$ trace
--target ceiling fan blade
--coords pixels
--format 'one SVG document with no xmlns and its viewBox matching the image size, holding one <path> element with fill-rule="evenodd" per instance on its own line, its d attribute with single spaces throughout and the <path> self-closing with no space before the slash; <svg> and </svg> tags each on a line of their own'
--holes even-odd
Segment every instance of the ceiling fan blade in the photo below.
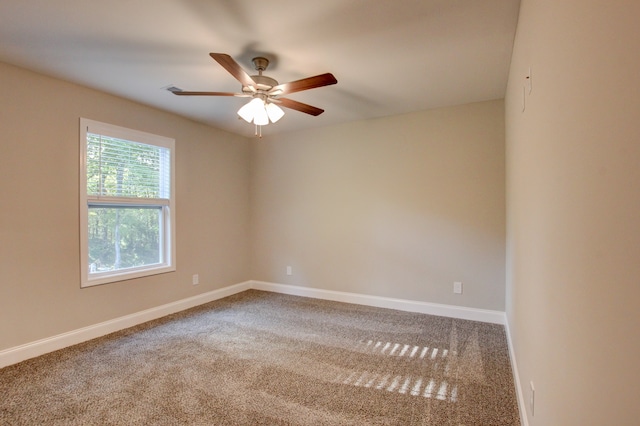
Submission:
<svg viewBox="0 0 640 426">
<path fill-rule="evenodd" d="M 252 86 L 256 84 L 254 81 L 242 68 L 232 57 L 226 54 L 218 53 L 210 53 L 210 56 L 216 61 L 224 68 L 244 86 Z"/>
<path fill-rule="evenodd" d="M 296 101 L 286 98 L 278 98 L 277 103 L 281 106 L 315 116 L 322 114 L 324 110 L 313 106 Z"/>
<path fill-rule="evenodd" d="M 326 73 L 320 75 L 278 85 L 273 87 L 268 93 L 273 94 L 287 94 L 320 87 L 336 84 L 338 80 L 330 73 Z"/>
<path fill-rule="evenodd" d="M 228 92 L 216 92 L 194 91 L 172 91 L 173 94 L 181 96 L 239 96 L 240 94 Z"/>
</svg>

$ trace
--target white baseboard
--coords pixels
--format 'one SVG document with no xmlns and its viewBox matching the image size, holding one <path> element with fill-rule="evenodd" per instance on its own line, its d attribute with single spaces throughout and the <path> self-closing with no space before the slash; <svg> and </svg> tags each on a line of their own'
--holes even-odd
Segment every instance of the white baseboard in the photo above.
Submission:
<svg viewBox="0 0 640 426">
<path fill-rule="evenodd" d="M 520 380 L 516 360 L 515 353 L 510 332 L 508 319 L 505 313 L 505 329 L 507 337 L 510 358 L 515 385 L 520 417 L 521 426 L 529 426 L 526 408 L 526 403 L 522 386 Z"/>
<path fill-rule="evenodd" d="M 260 290 L 363 305 L 450 317 L 505 325 L 505 312 L 430 303 L 368 295 L 279 284 L 260 281 L 247 281 L 244 282 L 121 317 L 0 351 L 0 368 L 111 333 L 222 298 L 250 289 Z"/>
<path fill-rule="evenodd" d="M 251 288 L 251 282 L 246 282 L 237 284 L 149 309 L 121 317 L 64 333 L 0 351 L 0 368 L 86 341 L 168 315 L 241 292 Z"/>
<path fill-rule="evenodd" d="M 252 289 L 268 291 L 314 298 L 385 308 L 463 319 L 499 324 L 505 324 L 505 312 L 488 310 L 448 305 L 431 303 L 353 293 L 304 287 L 257 281 L 250 281 Z"/>
</svg>

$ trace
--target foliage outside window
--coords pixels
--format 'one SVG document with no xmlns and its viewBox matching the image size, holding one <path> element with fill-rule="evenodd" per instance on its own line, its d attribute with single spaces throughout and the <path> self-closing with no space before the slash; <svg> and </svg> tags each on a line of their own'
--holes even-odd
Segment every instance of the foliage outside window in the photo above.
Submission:
<svg viewBox="0 0 640 426">
<path fill-rule="evenodd" d="M 80 205 L 81 231 L 81 270 L 83 287 L 123 280 L 175 270 L 174 230 L 173 163 L 174 140 L 169 138 L 123 128 L 81 118 L 81 184 Z"/>
</svg>

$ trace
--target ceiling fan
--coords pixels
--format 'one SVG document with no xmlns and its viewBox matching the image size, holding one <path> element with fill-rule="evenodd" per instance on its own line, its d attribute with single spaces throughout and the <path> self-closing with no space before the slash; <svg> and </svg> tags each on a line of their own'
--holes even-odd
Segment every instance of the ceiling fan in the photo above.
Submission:
<svg viewBox="0 0 640 426">
<path fill-rule="evenodd" d="M 242 84 L 241 93 L 221 92 L 184 91 L 173 87 L 172 93 L 181 96 L 222 96 L 251 97 L 251 101 L 238 110 L 238 115 L 246 121 L 256 125 L 256 134 L 261 133 L 260 127 L 278 121 L 285 113 L 279 106 L 295 110 L 315 116 L 319 115 L 325 111 L 319 108 L 286 98 L 280 96 L 311 89 L 336 84 L 337 80 L 331 73 L 327 73 L 286 83 L 280 84 L 273 78 L 263 75 L 269 64 L 269 59 L 262 57 L 255 57 L 252 61 L 259 74 L 250 76 L 242 68 L 231 56 L 221 53 L 210 53 L 210 56 Z"/>
</svg>

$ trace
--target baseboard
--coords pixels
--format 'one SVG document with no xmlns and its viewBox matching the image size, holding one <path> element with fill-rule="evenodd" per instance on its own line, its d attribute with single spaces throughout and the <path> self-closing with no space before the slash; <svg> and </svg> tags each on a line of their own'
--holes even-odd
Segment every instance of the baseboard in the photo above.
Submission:
<svg viewBox="0 0 640 426">
<path fill-rule="evenodd" d="M 304 287 L 258 281 L 250 281 L 252 289 L 268 291 L 314 298 L 385 308 L 442 316 L 505 325 L 505 312 L 439 304 L 361 294 Z"/>
<path fill-rule="evenodd" d="M 251 288 L 251 282 L 246 282 L 237 284 L 198 295 L 135 313 L 71 331 L 15 347 L 0 351 L 0 368 L 86 341 L 168 315 L 241 292 Z"/>
<path fill-rule="evenodd" d="M 512 369 L 512 374 L 514 378 L 515 385 L 520 417 L 521 426 L 529 426 L 523 389 L 519 377 L 515 353 L 511 336 L 508 319 L 505 313 L 505 329 L 508 343 L 508 347 Z"/>
<path fill-rule="evenodd" d="M 222 298 L 250 289 L 254 289 L 328 300 L 442 316 L 500 324 L 505 324 L 504 312 L 430 303 L 344 292 L 257 281 L 248 281 L 223 288 L 121 317 L 0 351 L 0 368 L 111 333 Z"/>
</svg>

